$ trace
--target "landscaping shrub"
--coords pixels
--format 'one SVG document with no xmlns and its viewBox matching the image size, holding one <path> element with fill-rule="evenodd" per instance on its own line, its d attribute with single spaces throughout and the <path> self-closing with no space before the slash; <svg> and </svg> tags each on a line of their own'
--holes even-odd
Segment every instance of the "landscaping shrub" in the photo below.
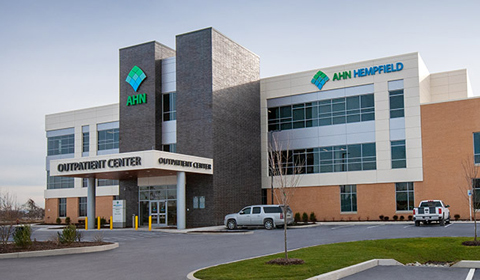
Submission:
<svg viewBox="0 0 480 280">
<path fill-rule="evenodd" d="M 400 216 L 400 220 L 403 221 L 405 220 L 405 218 L 402 214 L 402 216 Z"/>
<path fill-rule="evenodd" d="M 460 215 L 459 214 L 455 214 L 454 217 L 455 221 L 458 221 L 460 219 Z"/>
<path fill-rule="evenodd" d="M 409 221 L 412 221 L 413 220 L 413 216 L 411 215 L 409 215 L 408 218 Z"/>
<path fill-rule="evenodd" d="M 384 219 L 384 215 L 380 215 L 379 218 L 382 222 Z"/>
<path fill-rule="evenodd" d="M 389 219 L 388 215 L 387 217 L 386 215 L 384 218 L 385 221 L 388 221 Z"/>
<path fill-rule="evenodd" d="M 301 221 L 301 217 L 299 212 L 297 212 L 296 214 L 295 212 L 294 219 L 295 223 L 297 223 Z"/>
<path fill-rule="evenodd" d="M 316 223 L 317 219 L 316 220 L 316 216 L 314 212 L 312 212 L 311 211 L 310 216 L 309 218 L 311 222 Z"/>
<path fill-rule="evenodd" d="M 67 225 L 70 225 L 71 221 L 70 217 L 66 217 L 65 222 Z"/>
<path fill-rule="evenodd" d="M 77 231 L 75 226 L 73 225 L 69 225 L 63 229 L 62 233 L 57 233 L 59 242 L 63 244 L 69 244 L 74 243 L 77 237 Z"/>
<path fill-rule="evenodd" d="M 308 215 L 305 211 L 302 215 L 302 220 L 304 223 L 308 223 Z"/>
<path fill-rule="evenodd" d="M 399 217 L 396 215 L 394 215 L 393 218 L 393 220 L 397 221 Z"/>
<path fill-rule="evenodd" d="M 56 219 L 56 224 L 61 224 L 61 220 L 58 216 Z"/>
<path fill-rule="evenodd" d="M 31 236 L 32 232 L 31 227 L 30 225 L 24 225 L 26 226 L 22 226 L 16 227 L 15 231 L 13 235 L 13 239 L 14 243 L 16 246 L 24 248 L 30 246 L 32 243 Z"/>
</svg>

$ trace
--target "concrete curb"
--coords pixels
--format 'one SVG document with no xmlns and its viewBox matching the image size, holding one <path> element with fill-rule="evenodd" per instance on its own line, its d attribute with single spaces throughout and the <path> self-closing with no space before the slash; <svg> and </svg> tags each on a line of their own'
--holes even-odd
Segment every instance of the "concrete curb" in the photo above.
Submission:
<svg viewBox="0 0 480 280">
<path fill-rule="evenodd" d="M 462 268 L 480 268 L 480 261 L 476 261 L 462 260 L 451 266 L 451 267 Z"/>
<path fill-rule="evenodd" d="M 309 278 L 306 280 L 335 280 L 355 274 L 380 265 L 385 266 L 404 265 L 393 259 L 373 259 L 368 261 L 367 261 L 347 267 Z"/>
<path fill-rule="evenodd" d="M 119 243 L 114 243 L 112 244 L 103 245 L 97 246 L 91 246 L 72 248 L 59 249 L 38 251 L 22 252 L 12 253 L 0 254 L 0 259 L 24 258 L 37 257 L 55 256 L 62 255 L 76 254 L 98 252 L 105 251 L 114 249 L 119 247 Z"/>
</svg>

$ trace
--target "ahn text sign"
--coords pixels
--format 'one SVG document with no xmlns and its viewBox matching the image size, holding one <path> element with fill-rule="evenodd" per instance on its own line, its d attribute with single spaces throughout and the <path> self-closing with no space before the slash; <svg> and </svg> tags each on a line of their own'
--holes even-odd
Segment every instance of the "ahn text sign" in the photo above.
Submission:
<svg viewBox="0 0 480 280">
<path fill-rule="evenodd" d="M 138 67 L 139 66 L 134 66 L 129 73 L 125 81 L 130 84 L 134 91 L 137 92 L 138 89 L 142 83 L 147 77 L 143 70 Z M 147 103 L 147 98 L 146 93 L 141 93 L 143 94 L 138 94 L 132 95 L 127 98 L 126 106 L 130 106 Z"/>
</svg>

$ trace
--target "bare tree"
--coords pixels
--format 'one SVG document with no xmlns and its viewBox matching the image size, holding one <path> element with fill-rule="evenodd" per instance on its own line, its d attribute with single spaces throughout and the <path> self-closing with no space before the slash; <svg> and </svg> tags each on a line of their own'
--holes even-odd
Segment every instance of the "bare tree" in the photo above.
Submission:
<svg viewBox="0 0 480 280">
<path fill-rule="evenodd" d="M 6 243 L 13 232 L 14 228 L 14 223 L 21 217 L 20 212 L 20 208 L 17 202 L 16 195 L 11 195 L 8 191 L 4 191 L 0 190 L 0 239 L 3 244 L 7 244 Z"/>
<path fill-rule="evenodd" d="M 27 212 L 27 217 L 34 220 L 43 219 L 44 215 L 44 209 L 38 206 L 33 199 L 30 198 L 23 206 L 23 207 Z"/>
<path fill-rule="evenodd" d="M 271 134 L 270 136 L 268 157 L 269 161 L 269 168 L 270 176 L 272 176 L 273 192 L 279 204 L 283 205 L 284 233 L 284 246 L 285 260 L 288 261 L 287 232 L 287 214 L 290 202 L 299 183 L 301 177 L 298 175 L 303 173 L 305 160 L 298 156 L 294 156 L 292 152 L 288 149 L 289 144 L 284 151 L 280 142 Z"/>
</svg>

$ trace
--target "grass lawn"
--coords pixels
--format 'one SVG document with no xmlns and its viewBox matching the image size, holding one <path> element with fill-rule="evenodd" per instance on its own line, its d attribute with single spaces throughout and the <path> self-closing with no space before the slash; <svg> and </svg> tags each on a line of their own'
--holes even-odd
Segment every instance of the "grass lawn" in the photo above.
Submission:
<svg viewBox="0 0 480 280">
<path fill-rule="evenodd" d="M 262 279 L 306 279 L 324 273 L 335 270 L 372 259 L 394 259 L 404 264 L 418 261 L 422 263 L 430 261 L 453 262 L 464 260 L 480 260 L 480 247 L 470 247 L 461 245 L 463 241 L 472 240 L 472 238 L 445 237 L 447 238 L 419 238 L 376 240 L 321 245 L 289 252 L 289 258 L 297 258 L 305 260 L 305 264 L 288 266 L 270 265 L 264 263 L 270 260 L 283 257 L 283 254 L 279 254 L 212 267 L 195 273 L 195 277 L 205 280 Z"/>
</svg>

